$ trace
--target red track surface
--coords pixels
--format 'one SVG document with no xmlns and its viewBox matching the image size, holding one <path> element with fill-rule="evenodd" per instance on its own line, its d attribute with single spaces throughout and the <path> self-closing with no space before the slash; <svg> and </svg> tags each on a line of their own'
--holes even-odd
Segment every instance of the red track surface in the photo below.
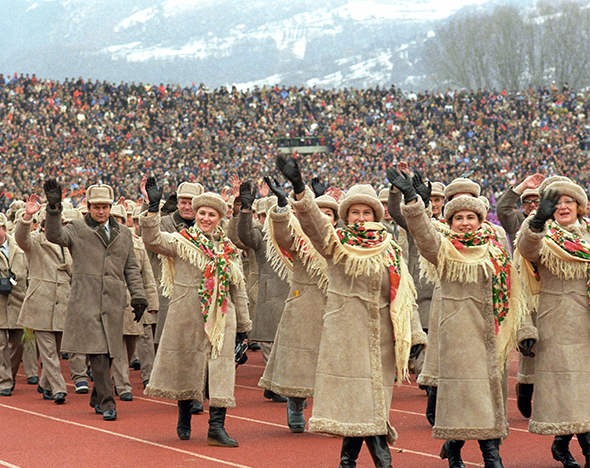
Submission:
<svg viewBox="0 0 590 468">
<path fill-rule="evenodd" d="M 286 424 L 286 405 L 265 400 L 257 383 L 263 371 L 261 352 L 249 352 L 249 362 L 237 369 L 236 390 L 237 408 L 228 410 L 226 430 L 241 445 L 237 448 L 208 447 L 206 440 L 208 413 L 193 416 L 191 440 L 182 442 L 176 435 L 177 406 L 175 402 L 144 397 L 139 372 L 130 371 L 134 390 L 134 402 L 117 402 L 118 420 L 106 423 L 88 404 L 89 395 L 76 395 L 71 383 L 66 404 L 58 406 L 51 401 L 43 401 L 35 386 L 27 385 L 23 372 L 19 373 L 13 397 L 0 397 L 0 467 L 25 468 L 86 468 L 103 467 L 132 468 L 189 467 L 210 468 L 229 467 L 276 468 L 334 468 L 338 467 L 341 439 L 308 433 L 292 434 Z M 392 451 L 394 468 L 446 467 L 448 463 L 437 457 L 443 441 L 431 439 L 431 429 L 424 416 L 426 397 L 414 382 L 394 389 L 394 400 L 390 419 L 399 433 L 399 439 Z M 552 439 L 528 433 L 526 420 L 517 412 L 514 392 L 516 365 L 514 354 L 510 369 L 508 415 L 511 433 L 500 449 L 505 468 L 557 468 L 562 466 L 552 459 L 549 449 Z M 462 451 L 466 467 L 483 466 L 478 444 L 469 440 Z M 364 446 L 358 460 L 358 468 L 368 468 L 374 466 Z M 581 463 L 583 459 L 578 443 L 573 440 L 571 446 L 572 453 Z M 64 375 L 69 375 L 68 361 L 62 361 Z M 305 411 L 306 419 L 310 417 L 312 400 Z"/>
</svg>

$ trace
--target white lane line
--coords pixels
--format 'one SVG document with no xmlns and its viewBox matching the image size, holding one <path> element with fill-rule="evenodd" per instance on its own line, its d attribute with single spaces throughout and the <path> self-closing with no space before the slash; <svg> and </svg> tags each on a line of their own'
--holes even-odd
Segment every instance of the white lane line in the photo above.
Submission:
<svg viewBox="0 0 590 468">
<path fill-rule="evenodd" d="M 0 460 L 0 466 L 3 466 L 9 468 L 22 468 L 16 465 L 11 464 L 2 460 Z"/>
<path fill-rule="evenodd" d="M 232 462 L 210 457 L 193 452 L 138 438 L 124 434 L 119 433 L 63 419 L 54 417 L 39 413 L 3 404 L 0 404 L 1 407 L 40 417 L 58 422 L 96 431 L 109 435 L 160 448 L 177 452 L 220 464 L 226 466 L 230 466 L 238 468 L 255 468 L 245 465 L 237 464 Z M 10 467 L 19 468 L 13 465 L 5 465 Z"/>
<path fill-rule="evenodd" d="M 421 452 L 401 448 L 391 447 L 392 455 L 396 453 L 408 453 L 423 456 L 429 458 L 441 460 L 439 455 L 432 454 Z M 482 467 L 485 465 L 479 463 L 470 462 L 463 460 L 463 464 L 476 467 Z"/>
</svg>

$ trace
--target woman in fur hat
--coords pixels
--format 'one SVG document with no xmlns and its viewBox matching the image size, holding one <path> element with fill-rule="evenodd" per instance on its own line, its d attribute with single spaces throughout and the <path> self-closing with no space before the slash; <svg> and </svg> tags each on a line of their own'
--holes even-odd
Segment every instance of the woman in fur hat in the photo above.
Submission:
<svg viewBox="0 0 590 468">
<path fill-rule="evenodd" d="M 585 217 L 588 201 L 586 191 L 566 177 L 555 176 L 544 180 L 539 189 L 541 196 L 539 207 L 535 214 L 526 219 L 516 240 L 517 259 L 522 262 L 521 271 L 525 277 L 525 286 L 530 292 L 537 307 L 537 321 L 538 339 L 535 355 L 535 375 L 532 417 L 529 424 L 529 431 L 538 434 L 555 436 L 550 450 L 554 458 L 568 468 L 579 468 L 569 449 L 569 443 L 575 433 L 585 457 L 585 467 L 590 467 L 590 400 L 587 395 L 590 385 L 590 317 L 589 309 L 590 293 L 590 220 Z M 523 347 L 527 353 L 532 346 L 530 342 L 528 347 Z"/>
<path fill-rule="evenodd" d="M 386 468 L 391 466 L 391 456 L 388 445 L 397 439 L 397 434 L 388 421 L 396 372 L 399 384 L 408 378 L 407 362 L 411 355 L 418 355 L 427 339 L 421 328 L 415 304 L 415 290 L 399 248 L 380 222 L 383 216 L 383 207 L 373 188 L 367 185 L 356 185 L 349 190 L 339 206 L 339 215 L 346 223 L 346 227 L 336 230 L 328 218 L 321 213 L 311 190 L 305 186 L 296 160 L 278 156 L 277 166 L 293 186 L 291 200 L 302 228 L 319 254 L 326 259 L 329 284 L 315 380 L 313 413 L 309 423 L 309 431 L 343 437 L 340 468 L 355 467 L 358 455 L 365 441 L 376 466 Z"/>
<path fill-rule="evenodd" d="M 140 216 L 141 233 L 147 247 L 160 255 L 162 262 L 162 282 L 165 295 L 170 296 L 170 305 L 150 380 L 145 390 L 146 395 L 177 400 L 179 411 L 177 434 L 182 441 L 190 438 L 192 398 L 200 401 L 209 400 L 209 427 L 207 439 L 209 445 L 235 447 L 239 444 L 228 435 L 224 428 L 226 409 L 235 406 L 234 390 L 235 378 L 234 352 L 236 335 L 250 330 L 251 324 L 248 314 L 245 286 L 237 249 L 218 226 L 227 211 L 227 205 L 219 195 L 208 192 L 196 196 L 191 200 L 195 214 L 195 225 L 175 233 L 161 232 L 160 226 L 159 204 L 162 192 L 156 185 L 155 178 L 151 177 L 146 182 L 146 189 L 149 199 L 149 210 Z"/>
<path fill-rule="evenodd" d="M 402 192 L 404 199 L 402 210 L 422 257 L 422 269 L 430 280 L 435 282 L 440 296 L 436 303 L 436 324 L 429 329 L 429 336 L 438 346 L 428 348 L 427 357 L 433 352 L 438 368 L 436 373 L 438 389 L 436 415 L 432 437 L 445 440 L 440 456 L 448 459 L 450 468 L 464 468 L 460 450 L 466 440 L 478 440 L 483 456 L 486 468 L 499 468 L 503 467 L 499 454 L 500 440 L 509 436 L 506 417 L 507 373 L 508 355 L 516 343 L 516 333 L 524 314 L 520 280 L 508 253 L 495 232 L 484 223 L 486 208 L 481 200 L 464 190 L 454 194 L 444 209 L 444 222 L 432 221 L 425 211 L 425 204 L 429 199 L 429 187 L 418 175 L 416 180 L 391 168 L 387 177 Z"/>
</svg>

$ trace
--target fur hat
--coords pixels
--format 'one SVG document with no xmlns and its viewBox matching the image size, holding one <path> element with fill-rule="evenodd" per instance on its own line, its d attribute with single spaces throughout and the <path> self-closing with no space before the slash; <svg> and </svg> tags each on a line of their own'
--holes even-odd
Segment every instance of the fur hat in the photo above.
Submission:
<svg viewBox="0 0 590 468">
<path fill-rule="evenodd" d="M 487 216 L 487 210 L 482 199 L 465 196 L 460 196 L 446 203 L 444 210 L 444 217 L 447 223 L 451 224 L 451 219 L 454 214 L 460 211 L 466 210 L 475 212 L 482 222 Z"/>
<path fill-rule="evenodd" d="M 337 221 L 339 218 L 338 213 L 339 209 L 339 205 L 334 198 L 329 195 L 322 195 L 314 199 L 319 208 L 329 208 L 334 212 L 334 216 Z M 383 189 L 388 192 L 388 189 Z"/>
<path fill-rule="evenodd" d="M 481 189 L 479 184 L 467 178 L 455 178 L 444 190 L 444 195 L 445 199 L 449 200 L 455 195 L 459 193 L 469 193 L 476 197 L 480 197 Z"/>
<path fill-rule="evenodd" d="M 110 186 L 105 184 L 99 185 L 92 185 L 86 189 L 86 199 L 88 204 L 108 204 L 113 205 L 114 195 L 113 189 Z"/>
<path fill-rule="evenodd" d="M 125 221 L 127 218 L 127 212 L 126 208 L 122 205 L 117 204 L 112 206 L 110 213 L 113 216 L 121 218 Z"/>
<path fill-rule="evenodd" d="M 278 201 L 276 196 L 271 196 L 269 197 L 263 198 L 259 201 L 257 209 L 257 212 L 260 216 L 260 214 L 264 214 L 268 215 L 268 214 L 277 203 Z"/>
<path fill-rule="evenodd" d="M 139 219 L 139 217 L 141 213 L 141 207 L 139 206 L 137 207 L 135 207 L 132 214 L 132 219 L 135 220 Z"/>
<path fill-rule="evenodd" d="M 192 207 L 195 212 L 197 211 L 199 207 L 206 206 L 215 209 L 220 214 L 221 218 L 225 217 L 228 209 L 228 206 L 221 196 L 215 193 L 211 192 L 206 192 L 199 195 L 193 197 L 192 202 Z"/>
<path fill-rule="evenodd" d="M 479 200 L 481 200 L 484 205 L 486 209 L 486 212 L 489 212 L 490 207 L 490 203 L 486 196 L 478 196 Z"/>
<path fill-rule="evenodd" d="M 444 192 L 446 187 L 443 183 L 439 182 L 432 182 L 432 185 L 431 196 L 439 196 L 444 198 L 445 196 Z"/>
<path fill-rule="evenodd" d="M 202 185 L 198 183 L 183 182 L 178 186 L 177 193 L 177 198 L 190 198 L 191 200 L 195 197 L 204 194 L 204 189 Z"/>
<path fill-rule="evenodd" d="M 68 223 L 75 219 L 83 219 L 83 217 L 82 213 L 78 210 L 74 208 L 67 208 L 69 209 L 64 209 L 62 212 L 62 223 Z"/>
<path fill-rule="evenodd" d="M 252 212 L 258 213 L 259 203 L 260 205 L 261 199 L 255 199 L 252 204 L 251 209 Z"/>
<path fill-rule="evenodd" d="M 521 204 L 525 199 L 530 196 L 535 196 L 533 197 L 539 198 L 540 194 L 539 189 L 532 189 L 528 188 L 523 191 L 523 192 L 520 197 Z"/>
<path fill-rule="evenodd" d="M 127 213 L 128 215 L 132 215 L 133 212 L 135 207 L 135 203 L 133 200 L 127 199 L 125 201 Z"/>
<path fill-rule="evenodd" d="M 568 182 L 572 182 L 573 181 L 569 178 L 564 176 L 550 176 L 552 177 L 545 178 L 543 182 L 541 184 L 538 189 L 540 197 L 541 196 L 542 196 L 547 186 L 555 182 L 560 181 Z"/>
<path fill-rule="evenodd" d="M 561 180 L 557 180 L 546 186 L 544 190 L 556 190 L 561 195 L 566 195 L 577 201 L 578 205 L 578 217 L 585 216 L 587 210 L 588 200 L 588 196 L 582 187 L 570 181 Z"/>
<path fill-rule="evenodd" d="M 378 194 L 378 199 L 383 203 L 387 203 L 389 198 L 389 194 L 390 190 L 387 188 L 380 190 Z"/>
<path fill-rule="evenodd" d="M 0 213 L 0 227 L 5 227 L 6 229 L 7 223 L 7 219 L 4 213 Z"/>
<path fill-rule="evenodd" d="M 368 205 L 373 209 L 375 216 L 375 222 L 379 222 L 383 219 L 384 213 L 384 208 L 375 191 L 372 186 L 365 184 L 357 184 L 350 188 L 342 200 L 339 206 L 339 217 L 346 222 L 349 208 L 354 204 L 360 203 Z"/>
<path fill-rule="evenodd" d="M 86 204 L 80 204 L 75 208 L 77 209 L 82 213 L 80 214 L 85 215 L 87 212 L 88 214 L 88 208 Z"/>
</svg>

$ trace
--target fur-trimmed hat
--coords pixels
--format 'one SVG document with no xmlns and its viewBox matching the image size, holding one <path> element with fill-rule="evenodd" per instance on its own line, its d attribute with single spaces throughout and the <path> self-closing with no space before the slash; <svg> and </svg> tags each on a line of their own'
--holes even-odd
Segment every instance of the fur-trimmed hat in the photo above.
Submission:
<svg viewBox="0 0 590 468">
<path fill-rule="evenodd" d="M 202 185 L 198 183 L 183 182 L 178 186 L 177 193 L 177 198 L 190 198 L 191 200 L 195 197 L 204 194 L 204 189 Z"/>
<path fill-rule="evenodd" d="M 124 220 L 128 219 L 127 218 L 127 212 L 126 208 L 122 205 L 117 204 L 112 206 L 110 213 L 113 216 L 118 217 Z"/>
<path fill-rule="evenodd" d="M 389 198 L 390 189 L 386 188 L 381 190 L 380 190 L 378 194 L 378 199 L 383 203 L 387 203 Z"/>
<path fill-rule="evenodd" d="M 4 213 L 0 213 L 0 227 L 6 227 L 7 225 L 7 221 L 8 221 L 5 214 Z"/>
<path fill-rule="evenodd" d="M 551 190 L 555 190 L 561 195 L 566 195 L 576 200 L 579 206 L 578 216 L 584 216 L 587 210 L 588 200 L 588 196 L 582 187 L 571 181 L 558 180 L 551 183 L 545 187 L 545 191 Z"/>
<path fill-rule="evenodd" d="M 550 176 L 552 177 L 545 178 L 541 184 L 538 189 L 540 197 L 541 196 L 542 196 L 544 191 L 546 190 L 547 186 L 555 182 L 559 181 L 570 182 L 574 183 L 573 182 L 570 178 L 563 176 Z"/>
<path fill-rule="evenodd" d="M 475 197 L 479 197 L 481 193 L 481 188 L 479 184 L 470 179 L 466 178 L 455 178 L 444 190 L 444 196 L 446 200 L 450 200 L 453 196 L 459 193 L 470 193 Z"/>
<path fill-rule="evenodd" d="M 487 197 L 483 196 L 478 196 L 479 200 L 481 200 L 484 205 L 486 209 L 486 212 L 489 212 L 490 207 L 490 203 Z"/>
<path fill-rule="evenodd" d="M 219 213 L 222 219 L 226 215 L 228 208 L 228 206 L 221 196 L 215 193 L 211 192 L 206 192 L 194 197 L 192 200 L 192 207 L 195 212 L 197 211 L 199 207 L 206 206 L 215 209 Z"/>
<path fill-rule="evenodd" d="M 86 193 L 86 200 L 88 204 L 108 204 L 113 205 L 114 195 L 113 188 L 105 184 L 100 185 L 92 185 L 87 188 Z"/>
<path fill-rule="evenodd" d="M 132 219 L 135 220 L 139 219 L 139 217 L 141 213 L 141 208 L 142 207 L 138 206 L 134 208 L 132 215 Z"/>
<path fill-rule="evenodd" d="M 446 188 L 444 184 L 440 182 L 432 182 L 432 185 L 431 196 L 439 196 L 444 198 L 445 196 L 445 188 Z"/>
<path fill-rule="evenodd" d="M 338 214 L 340 218 L 346 221 L 349 208 L 354 204 L 365 204 L 373 208 L 375 216 L 375 222 L 380 222 L 384 216 L 384 208 L 375 191 L 372 186 L 365 184 L 358 184 L 351 187 L 341 201 Z"/>
<path fill-rule="evenodd" d="M 126 199 L 125 202 L 126 209 L 128 216 L 132 214 L 134 210 L 136 203 L 135 205 L 135 201 L 128 199 Z"/>
<path fill-rule="evenodd" d="M 487 210 L 482 199 L 465 196 L 460 196 L 446 203 L 444 209 L 444 218 L 450 225 L 452 216 L 456 213 L 460 211 L 466 210 L 475 212 L 482 222 L 487 217 Z"/>
<path fill-rule="evenodd" d="M 269 215 L 268 214 L 272 208 L 277 204 L 278 200 L 276 196 L 269 196 L 271 197 L 267 197 L 260 199 L 259 204 L 258 202 L 257 213 L 258 215 L 263 214 Z"/>
<path fill-rule="evenodd" d="M 88 208 L 86 204 L 80 204 L 75 208 L 82 213 L 80 214 L 85 215 L 87 212 L 88 214 Z"/>
<path fill-rule="evenodd" d="M 319 208 L 326 208 L 330 209 L 334 212 L 334 216 L 337 221 L 339 218 L 338 214 L 339 209 L 339 205 L 334 198 L 329 195 L 322 195 L 314 199 Z M 383 189 L 388 192 L 388 189 Z"/>
<path fill-rule="evenodd" d="M 533 197 L 539 198 L 540 194 L 539 189 L 532 189 L 528 188 L 523 191 L 523 192 L 520 197 L 521 204 L 525 199 L 530 196 L 535 196 Z"/>
<path fill-rule="evenodd" d="M 67 208 L 69 209 L 64 209 L 62 212 L 62 223 L 68 223 L 75 219 L 83 219 L 83 217 L 82 213 L 78 210 L 74 208 Z"/>
</svg>

